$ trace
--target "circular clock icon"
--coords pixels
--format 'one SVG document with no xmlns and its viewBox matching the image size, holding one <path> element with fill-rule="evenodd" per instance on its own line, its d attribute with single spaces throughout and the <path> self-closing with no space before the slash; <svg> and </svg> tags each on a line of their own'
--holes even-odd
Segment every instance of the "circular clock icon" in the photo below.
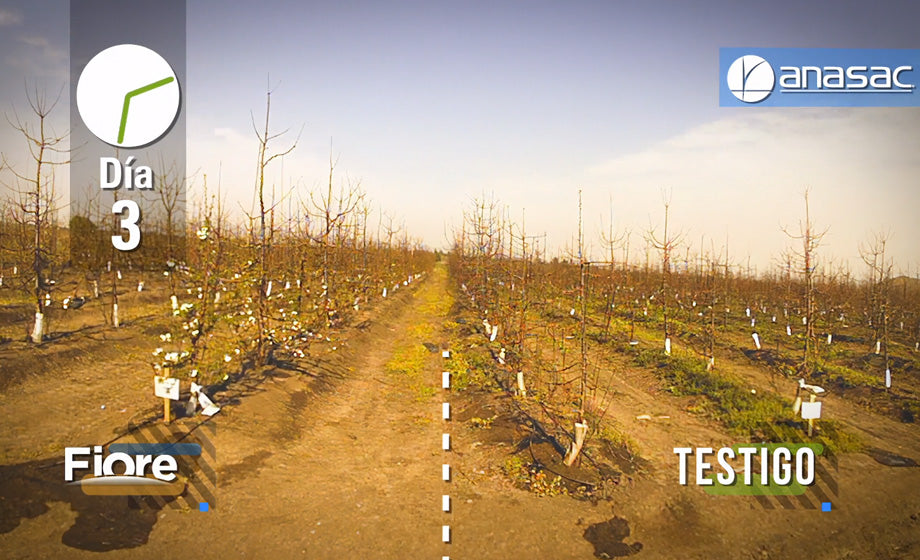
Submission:
<svg viewBox="0 0 920 560">
<path fill-rule="evenodd" d="M 180 91 L 177 77 L 167 61 L 153 50 L 139 45 L 122 44 L 107 48 L 94 56 L 84 68 L 79 79 L 76 92 L 77 107 L 80 115 L 89 130 L 101 140 L 116 147 L 133 148 L 147 145 L 161 138 L 171 127 L 175 121 L 180 105 Z"/>
</svg>

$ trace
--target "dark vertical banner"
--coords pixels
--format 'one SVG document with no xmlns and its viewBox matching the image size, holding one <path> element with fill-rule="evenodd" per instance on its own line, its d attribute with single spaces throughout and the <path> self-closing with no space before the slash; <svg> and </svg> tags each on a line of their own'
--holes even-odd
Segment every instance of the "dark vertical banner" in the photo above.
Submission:
<svg viewBox="0 0 920 560">
<path fill-rule="evenodd" d="M 186 190 L 186 1 L 164 0 L 153 2 L 110 0 L 72 0 L 70 14 L 70 78 L 72 163 L 70 169 L 71 262 L 93 276 L 118 268 L 164 269 L 168 262 L 185 260 Z"/>
</svg>

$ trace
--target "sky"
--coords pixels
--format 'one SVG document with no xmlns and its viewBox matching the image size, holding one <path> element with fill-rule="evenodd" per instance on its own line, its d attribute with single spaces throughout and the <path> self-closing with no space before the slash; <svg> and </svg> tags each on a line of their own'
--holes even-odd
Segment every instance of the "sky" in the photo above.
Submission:
<svg viewBox="0 0 920 560">
<path fill-rule="evenodd" d="M 191 0 L 188 6 L 187 109 L 188 161 L 192 196 L 200 192 L 204 173 L 212 187 L 219 177 L 225 195 L 247 209 L 252 199 L 257 145 L 250 119 L 263 120 L 266 89 L 272 88 L 272 130 L 291 130 L 275 144 L 280 152 L 300 134 L 296 149 L 268 173 L 279 190 L 296 186 L 301 194 L 326 182 L 331 149 L 341 184 L 359 183 L 371 200 L 429 246 L 447 248 L 449 233 L 474 197 L 494 197 L 533 234 L 546 233 L 550 251 L 565 249 L 576 233 L 578 190 L 583 191 L 586 235 L 597 255 L 612 212 L 615 228 L 630 231 L 633 259 L 642 249 L 645 232 L 662 227 L 664 198 L 670 199 L 671 223 L 692 250 L 728 245 L 732 260 L 767 270 L 790 243 L 782 228 L 796 228 L 804 213 L 803 190 L 809 188 L 814 222 L 829 231 L 820 250 L 824 262 L 846 262 L 859 271 L 858 247 L 873 231 L 890 231 L 889 251 L 899 271 L 914 275 L 920 267 L 917 173 L 920 167 L 920 108 L 719 108 L 718 48 L 727 47 L 920 48 L 915 27 L 920 7 L 907 3 L 823 2 L 287 2 L 233 3 Z M 54 91 L 67 83 L 69 3 L 49 0 L 0 4 L 0 111 L 25 107 L 24 80 Z M 20 139 L 0 120 L 0 148 L 11 160 L 25 162 Z M 68 102 L 62 100 L 60 128 L 66 129 Z"/>
</svg>

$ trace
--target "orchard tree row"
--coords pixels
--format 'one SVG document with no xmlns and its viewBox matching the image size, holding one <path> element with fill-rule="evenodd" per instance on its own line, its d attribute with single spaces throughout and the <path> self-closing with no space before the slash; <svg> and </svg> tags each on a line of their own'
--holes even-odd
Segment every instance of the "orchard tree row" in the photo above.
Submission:
<svg viewBox="0 0 920 560">
<path fill-rule="evenodd" d="M 909 278 L 892 278 L 893 263 L 885 250 L 888 234 L 876 235 L 857 250 L 866 264 L 863 275 L 832 264 L 820 254 L 824 231 L 812 222 L 807 191 L 799 227 L 776 232 L 788 239 L 788 250 L 776 258 L 776 267 L 760 275 L 734 263 L 727 247 L 701 241 L 696 246 L 670 221 L 670 200 L 664 199 L 662 228 L 636 233 L 615 230 L 612 220 L 599 240 L 600 254 L 588 255 L 579 206 L 579 230 L 569 249 L 551 258 L 547 255 L 545 236 L 528 233 L 524 219 L 512 220 L 509 211 L 494 200 L 477 200 L 464 212 L 462 224 L 455 236 L 450 265 L 460 290 L 481 314 L 487 338 L 499 342 L 502 366 L 519 380 L 527 376 L 526 390 L 575 426 L 569 456 L 577 455 L 583 431 L 596 428 L 610 403 L 608 388 L 590 347 L 635 348 L 641 345 L 656 348 L 666 357 L 677 351 L 701 362 L 707 371 L 718 371 L 719 357 L 743 351 L 753 360 L 770 364 L 792 380 L 812 383 L 843 374 L 843 384 L 865 383 L 888 390 L 908 373 L 917 386 L 915 369 L 920 341 L 920 282 Z M 847 361 L 838 345 L 848 343 Z"/>
<path fill-rule="evenodd" d="M 28 96 L 32 114 L 11 120 L 30 148 L 31 161 L 24 169 L 3 158 L 6 195 L 0 198 L 0 293 L 5 301 L 31 305 L 35 315 L 29 330 L 32 343 L 49 343 L 49 312 L 62 315 L 85 305 L 101 309 L 104 322 L 115 329 L 123 325 L 130 292 L 145 292 L 160 301 L 142 309 L 171 319 L 154 352 L 154 367 L 176 375 L 189 374 L 207 383 L 248 365 L 261 366 L 273 362 L 280 351 L 288 357 L 303 356 L 311 342 L 334 342 L 334 331 L 345 324 L 347 317 L 375 298 L 382 298 L 414 280 L 432 265 L 435 257 L 388 214 L 375 208 L 359 183 L 338 179 L 335 159 L 330 156 L 329 171 L 322 188 L 293 187 L 284 190 L 266 180 L 267 170 L 296 148 L 297 140 L 275 151 L 284 134 L 270 129 L 271 93 L 267 95 L 264 124 L 254 127 L 257 163 L 253 209 L 233 215 L 221 186 L 209 187 L 206 174 L 189 187 L 189 202 L 185 195 L 186 177 L 169 164 L 161 163 L 155 188 L 146 195 L 153 212 L 145 213 L 141 248 L 123 253 L 115 248 L 111 237 L 123 234 L 118 219 L 98 194 L 63 208 L 54 177 L 65 171 L 70 158 L 65 135 L 56 134 L 49 125 L 56 103 L 37 91 Z M 68 227 L 60 222 L 60 215 L 70 215 Z"/>
</svg>

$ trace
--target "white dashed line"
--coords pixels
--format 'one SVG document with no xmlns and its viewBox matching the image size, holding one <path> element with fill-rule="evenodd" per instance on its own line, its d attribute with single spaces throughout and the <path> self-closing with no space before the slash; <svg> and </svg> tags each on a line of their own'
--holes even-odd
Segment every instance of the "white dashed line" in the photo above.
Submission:
<svg viewBox="0 0 920 560">
<path fill-rule="evenodd" d="M 449 514 L 451 511 L 451 501 L 449 493 L 442 495 L 442 512 Z M 451 530 L 450 525 L 442 525 L 442 542 L 449 544 L 451 541 Z M 445 400 L 442 404 L 442 418 L 445 422 L 450 420 L 450 403 Z M 450 371 L 442 371 L 442 388 L 449 391 L 450 389 Z M 451 448 L 450 434 L 446 432 L 442 434 L 442 449 L 449 452 Z M 446 463 L 442 465 L 442 480 L 449 483 L 451 479 L 450 465 Z M 442 356 L 445 360 L 450 358 L 450 350 L 442 350 Z M 443 556 L 441 560 L 449 560 L 449 556 Z"/>
<path fill-rule="evenodd" d="M 450 391 L 450 371 L 441 372 L 441 388 Z M 441 405 L 441 417 L 446 421 L 450 421 L 450 402 L 444 401 Z M 445 513 L 450 513 L 450 494 L 445 494 L 441 496 L 441 510 Z M 450 525 L 443 525 L 441 528 L 441 541 L 450 545 Z M 445 451 L 450 451 L 450 434 L 445 432 L 441 436 L 441 448 Z M 445 482 L 450 482 L 450 465 L 446 463 L 441 468 L 441 479 Z M 450 358 L 450 350 L 445 350 L 440 354 L 445 360 Z M 449 556 L 442 556 L 440 560 L 450 560 Z"/>
</svg>

